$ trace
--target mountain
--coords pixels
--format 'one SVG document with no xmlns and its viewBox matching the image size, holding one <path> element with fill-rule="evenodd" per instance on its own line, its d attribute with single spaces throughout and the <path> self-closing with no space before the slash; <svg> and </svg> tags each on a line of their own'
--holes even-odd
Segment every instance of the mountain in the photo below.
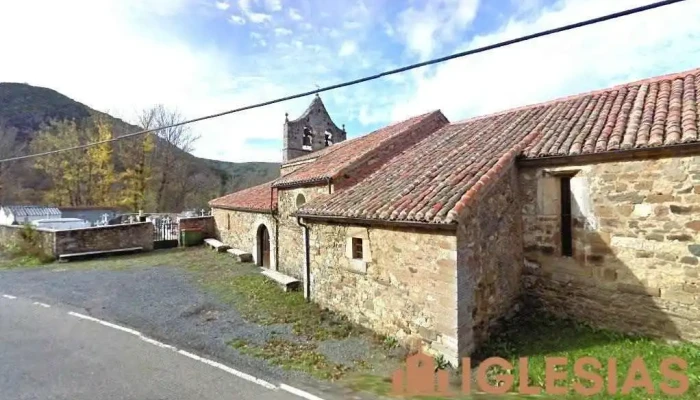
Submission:
<svg viewBox="0 0 700 400">
<path fill-rule="evenodd" d="M 15 148 L 23 154 L 29 153 L 29 145 L 43 125 L 52 120 L 67 120 L 82 121 L 94 116 L 103 116 L 111 123 L 114 137 L 141 130 L 141 128 L 99 111 L 95 110 L 52 89 L 34 86 L 22 83 L 0 83 L 0 122 L 7 127 L 16 129 Z M 279 163 L 254 162 L 236 163 L 199 158 L 178 149 L 176 151 L 181 162 L 191 163 L 192 167 L 188 173 L 196 178 L 200 185 L 193 189 L 203 193 L 199 198 L 177 206 L 186 207 L 197 207 L 206 204 L 207 196 L 216 196 L 239 190 L 269 181 L 279 176 Z M 18 180 L 24 182 L 24 187 L 15 188 L 9 200 L 7 194 L 0 196 L 0 202 L 11 201 L 21 203 L 41 201 L 41 191 L 50 189 L 50 183 L 46 182 L 31 169 L 25 166 L 21 171 Z M 201 182 L 205 182 L 207 186 L 202 188 Z M 121 168 L 116 160 L 117 168 Z M 197 132 L 203 135 L 207 132 Z"/>
</svg>

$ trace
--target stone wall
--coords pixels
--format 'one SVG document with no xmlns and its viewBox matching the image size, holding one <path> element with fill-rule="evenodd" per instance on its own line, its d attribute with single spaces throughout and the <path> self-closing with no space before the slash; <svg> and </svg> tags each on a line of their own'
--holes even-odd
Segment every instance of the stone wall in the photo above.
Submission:
<svg viewBox="0 0 700 400">
<path fill-rule="evenodd" d="M 153 250 L 153 223 L 142 223 L 64 230 L 34 229 L 39 238 L 37 244 L 47 256 L 56 258 L 60 255 L 65 254 L 112 250 L 135 247 L 142 247 L 144 251 Z M 0 242 L 3 246 L 10 245 L 18 245 L 20 238 L 21 226 L 4 226 L 0 227 Z"/>
<path fill-rule="evenodd" d="M 0 225 L 0 249 L 10 249 L 20 247 L 23 241 L 21 233 L 25 226 L 17 225 Z M 54 231 L 34 228 L 34 232 L 37 237 L 35 244 L 42 253 L 49 257 L 55 257 L 54 245 L 55 241 L 55 236 Z"/>
<path fill-rule="evenodd" d="M 278 193 L 278 210 L 279 214 L 278 223 L 279 235 L 278 264 L 278 270 L 287 275 L 292 276 L 298 279 L 303 279 L 304 257 L 304 252 L 303 229 L 297 222 L 297 218 L 290 215 L 297 210 L 297 201 L 300 195 L 304 198 L 305 202 L 309 202 L 319 195 L 328 193 L 328 185 L 319 185 L 317 186 L 280 190 Z"/>
<path fill-rule="evenodd" d="M 480 194 L 471 207 L 465 210 L 460 217 L 457 238 L 458 313 L 459 351 L 460 358 L 469 356 L 473 350 L 485 341 L 497 323 L 517 309 L 520 292 L 523 266 L 522 237 L 523 232 L 517 170 L 510 166 L 487 190 Z"/>
<path fill-rule="evenodd" d="M 651 160 L 616 162 L 568 167 L 522 169 L 520 174 L 523 212 L 526 267 L 525 290 L 532 298 L 554 313 L 568 315 L 604 327 L 634 333 L 700 341 L 700 265 L 700 156 Z M 559 173 L 576 173 L 571 180 L 573 219 L 573 257 L 561 257 Z"/>
<path fill-rule="evenodd" d="M 142 247 L 144 251 L 148 251 L 153 250 L 154 228 L 153 224 L 149 222 L 78 229 L 55 231 L 55 241 L 54 250 L 56 255 L 87 252 L 111 250 L 136 247 Z"/>
<path fill-rule="evenodd" d="M 181 218 L 178 220 L 179 230 L 188 229 L 200 229 L 202 232 L 204 238 L 211 238 L 216 237 L 216 227 L 215 222 L 213 216 L 203 216 L 199 217 L 193 217 Z"/>
<path fill-rule="evenodd" d="M 325 224 L 307 221 L 310 228 L 311 299 L 316 303 L 347 316 L 353 321 L 382 334 L 397 338 L 402 343 L 414 345 L 418 343 L 423 345 L 426 351 L 444 354 L 448 360 L 456 360 L 457 355 L 456 268 L 456 240 L 454 232 L 446 232 Z M 353 259 L 350 249 L 353 237 L 363 239 L 363 259 Z"/>
<path fill-rule="evenodd" d="M 276 222 L 270 213 L 260 213 L 245 211 L 236 211 L 219 208 L 214 208 L 211 213 L 214 218 L 216 232 L 215 236 L 225 244 L 237 249 L 249 252 L 253 255 L 253 260 L 257 265 L 261 265 L 258 255 L 258 230 L 262 224 L 265 226 L 270 236 L 270 269 L 277 269 L 275 253 L 275 248 L 277 244 L 275 232 Z"/>
</svg>

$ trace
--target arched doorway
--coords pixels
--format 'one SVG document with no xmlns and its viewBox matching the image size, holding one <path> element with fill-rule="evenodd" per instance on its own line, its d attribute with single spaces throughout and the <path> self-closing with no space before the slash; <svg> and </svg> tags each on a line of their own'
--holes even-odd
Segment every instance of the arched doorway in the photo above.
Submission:
<svg viewBox="0 0 700 400">
<path fill-rule="evenodd" d="M 269 268 L 270 266 L 270 238 L 269 233 L 265 225 L 261 225 L 258 229 L 257 234 L 257 265 L 262 267 Z"/>
</svg>

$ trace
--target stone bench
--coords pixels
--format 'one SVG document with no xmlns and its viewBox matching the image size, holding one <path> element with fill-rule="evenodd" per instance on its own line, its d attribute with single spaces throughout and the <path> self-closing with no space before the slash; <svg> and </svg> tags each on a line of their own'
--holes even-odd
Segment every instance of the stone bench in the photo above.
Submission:
<svg viewBox="0 0 700 400">
<path fill-rule="evenodd" d="M 133 247 L 129 248 L 125 248 L 109 250 L 104 250 L 85 252 L 60 254 L 58 257 L 59 262 L 66 262 L 73 258 L 77 258 L 93 256 L 102 255 L 114 254 L 131 253 L 141 251 L 143 250 L 143 247 Z"/>
<path fill-rule="evenodd" d="M 216 239 L 210 238 L 206 239 L 204 239 L 204 244 L 219 252 L 223 252 L 229 249 L 231 247 L 226 245 L 220 241 Z"/>
<path fill-rule="evenodd" d="M 252 254 L 238 249 L 233 248 L 226 250 L 228 251 L 226 252 L 230 254 L 240 262 L 252 262 Z"/>
<path fill-rule="evenodd" d="M 296 290 L 300 288 L 301 282 L 294 278 L 266 268 L 261 268 L 261 273 L 270 279 L 280 284 L 285 292 L 292 290 Z"/>
</svg>

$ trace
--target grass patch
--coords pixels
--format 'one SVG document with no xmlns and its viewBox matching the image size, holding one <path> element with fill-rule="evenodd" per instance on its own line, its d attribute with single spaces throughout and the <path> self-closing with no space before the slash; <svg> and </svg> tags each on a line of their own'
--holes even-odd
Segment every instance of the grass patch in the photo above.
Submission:
<svg viewBox="0 0 700 400">
<path fill-rule="evenodd" d="M 583 324 L 538 313 L 529 313 L 512 320 L 495 336 L 472 356 L 473 364 L 490 357 L 500 357 L 509 361 L 515 368 L 511 372 L 495 369 L 490 370 L 491 382 L 495 383 L 494 375 L 508 373 L 515 375 L 511 395 L 499 397 L 491 395 L 473 393 L 471 397 L 450 397 L 449 399 L 473 398 L 477 399 L 500 398 L 538 398 L 647 400 L 652 399 L 680 399 L 687 400 L 700 398 L 700 346 L 689 344 L 671 344 L 643 337 L 633 337 L 605 330 L 596 329 Z M 567 395 L 551 397 L 544 395 L 545 379 L 545 357 L 564 357 L 570 362 L 563 370 L 567 375 L 566 381 L 557 381 L 557 386 L 572 388 L 575 381 L 590 387 L 589 381 L 578 379 L 573 372 L 573 364 L 577 358 L 593 357 L 599 360 L 604 367 L 596 373 L 603 377 L 604 385 L 601 394 L 585 397 L 571 389 Z M 673 356 L 682 358 L 688 362 L 688 367 L 684 374 L 689 377 L 689 390 L 682 396 L 667 396 L 660 391 L 659 383 L 666 381 L 659 368 L 662 359 Z M 651 379 L 655 386 L 655 392 L 652 396 L 642 388 L 635 388 L 628 396 L 619 393 L 627 377 L 629 366 L 636 357 L 642 357 Z M 364 391 L 383 396 L 391 396 L 390 370 L 384 375 L 356 374 L 346 380 L 347 386 L 358 391 Z M 518 367 L 519 357 L 527 357 L 529 361 L 529 385 L 542 387 L 540 396 L 535 397 L 516 394 L 520 379 Z M 617 394 L 608 394 L 607 361 L 610 357 L 617 359 Z M 458 383 L 462 373 L 461 369 L 449 371 Z M 445 399 L 440 397 L 422 397 L 416 399 Z M 460 388 L 455 386 L 453 390 L 458 393 Z M 477 389 L 474 381 L 471 388 Z"/>
<path fill-rule="evenodd" d="M 368 331 L 353 324 L 345 318 L 331 312 L 321 309 L 315 304 L 306 301 L 301 292 L 282 292 L 277 284 L 258 274 L 238 276 L 230 285 L 232 299 L 236 304 L 239 311 L 250 321 L 263 324 L 292 324 L 294 333 L 314 340 L 343 339 L 352 336 L 369 334 Z"/>
<path fill-rule="evenodd" d="M 242 353 L 267 360 L 273 364 L 288 370 L 300 371 L 311 375 L 317 378 L 334 381 L 340 379 L 349 369 L 348 367 L 338 364 L 331 363 L 324 355 L 317 352 L 315 343 L 295 343 L 288 341 L 276 339 L 271 339 L 261 346 L 252 345 L 243 340 L 236 340 L 228 344 Z"/>
<path fill-rule="evenodd" d="M 596 372 L 604 378 L 604 393 L 588 397 L 581 396 L 572 389 L 568 395 L 563 397 L 571 399 L 644 399 L 655 398 L 695 399 L 700 398 L 700 347 L 689 344 L 671 344 L 643 337 L 632 337 L 604 330 L 595 329 L 587 325 L 567 320 L 558 319 L 539 314 L 525 318 L 521 317 L 510 321 L 501 334 L 493 338 L 473 356 L 474 360 L 497 356 L 506 359 L 517 368 L 513 371 L 516 389 L 521 378 L 517 369 L 518 357 L 525 357 L 529 358 L 529 384 L 544 388 L 545 384 L 545 357 L 563 357 L 569 360 L 567 367 L 562 369 L 567 375 L 567 379 L 557 384 L 571 388 L 576 381 L 590 387 L 588 380 L 581 380 L 573 374 L 573 365 L 576 359 L 587 357 L 593 357 L 600 361 L 604 368 Z M 660 391 L 659 384 L 665 379 L 660 372 L 660 364 L 663 359 L 674 356 L 685 359 L 689 364 L 686 373 L 689 377 L 690 387 L 685 395 L 678 397 L 667 397 Z M 655 386 L 655 395 L 651 395 L 641 388 L 635 388 L 627 395 L 618 394 L 627 377 L 628 368 L 636 357 L 642 357 L 651 379 Z M 605 393 L 610 383 L 607 378 L 607 361 L 611 358 L 617 359 L 617 394 L 613 395 Z"/>
</svg>

